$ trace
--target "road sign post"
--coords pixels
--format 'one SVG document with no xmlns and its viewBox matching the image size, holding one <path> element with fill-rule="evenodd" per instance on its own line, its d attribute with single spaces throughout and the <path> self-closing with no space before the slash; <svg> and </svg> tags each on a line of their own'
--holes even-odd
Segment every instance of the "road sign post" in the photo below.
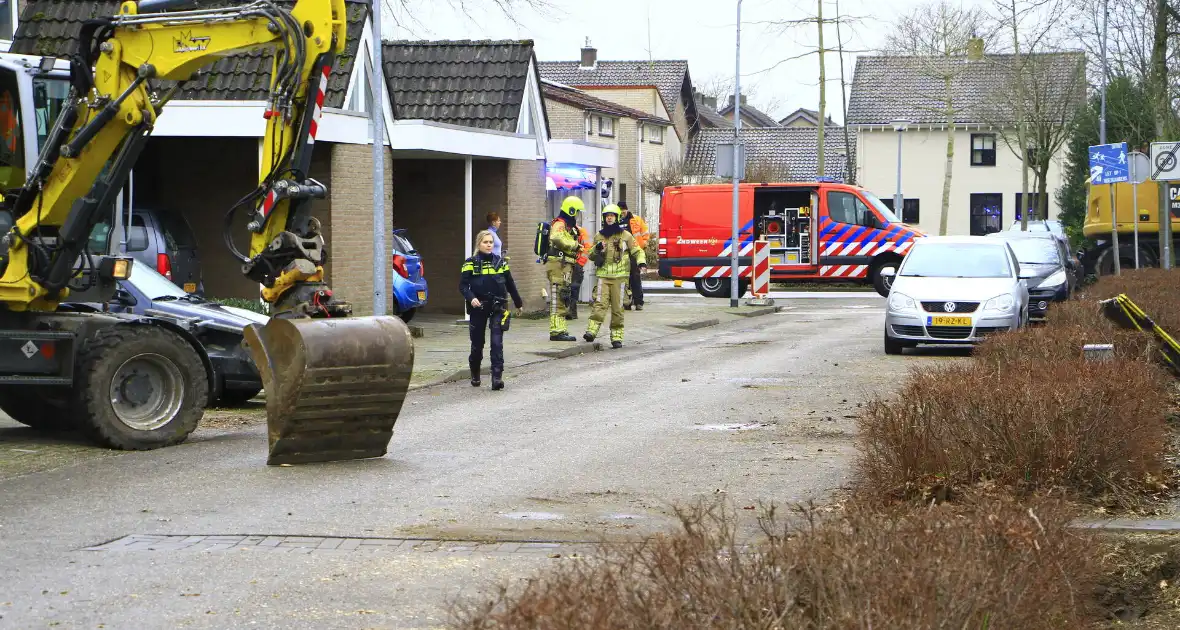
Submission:
<svg viewBox="0 0 1180 630">
<path fill-rule="evenodd" d="M 1180 142 L 1153 142 L 1150 147 L 1151 179 L 1157 182 L 1161 187 L 1159 208 L 1157 212 L 1157 221 L 1160 243 L 1161 259 L 1161 267 L 1165 269 L 1173 269 L 1172 236 L 1172 216 L 1171 205 L 1174 200 L 1173 183 L 1180 182 Z"/>
<path fill-rule="evenodd" d="M 1114 275 L 1121 275 L 1116 197 L 1113 184 L 1126 182 L 1130 179 L 1127 155 L 1127 142 L 1089 146 L 1089 162 L 1092 185 L 1108 185 L 1110 197 L 1111 231 L 1113 263 Z"/>
<path fill-rule="evenodd" d="M 1130 178 L 1133 194 L 1133 204 L 1134 234 L 1133 241 L 1135 268 L 1140 269 L 1139 240 L 1139 213 L 1137 191 L 1138 185 L 1147 180 L 1150 174 L 1151 163 L 1148 156 L 1138 151 L 1134 151 L 1129 154 Z"/>
</svg>

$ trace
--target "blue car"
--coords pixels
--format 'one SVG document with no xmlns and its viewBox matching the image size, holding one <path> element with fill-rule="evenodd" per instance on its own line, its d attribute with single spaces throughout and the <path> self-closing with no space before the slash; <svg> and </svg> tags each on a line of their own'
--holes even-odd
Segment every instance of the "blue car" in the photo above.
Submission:
<svg viewBox="0 0 1180 630">
<path fill-rule="evenodd" d="M 265 324 L 270 317 L 248 310 L 219 304 L 186 292 L 153 268 L 135 258 L 130 278 L 120 281 L 115 297 L 107 303 L 64 303 L 64 309 L 127 313 L 167 319 L 188 330 L 203 347 L 213 369 L 213 380 L 209 383 L 210 405 L 232 406 L 241 404 L 257 396 L 263 387 L 260 374 L 243 342 L 244 327 L 251 323 Z"/>
<path fill-rule="evenodd" d="M 407 236 L 404 229 L 397 229 L 393 231 L 392 263 L 393 271 L 391 284 L 393 300 L 393 312 L 406 322 L 410 322 L 417 310 L 427 303 L 428 294 L 427 283 L 424 276 L 424 267 L 420 256 Z"/>
</svg>

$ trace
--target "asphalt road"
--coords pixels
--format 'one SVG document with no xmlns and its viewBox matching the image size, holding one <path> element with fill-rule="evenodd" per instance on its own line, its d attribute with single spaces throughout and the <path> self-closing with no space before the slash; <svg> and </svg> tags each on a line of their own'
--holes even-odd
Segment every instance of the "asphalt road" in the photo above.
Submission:
<svg viewBox="0 0 1180 630">
<path fill-rule="evenodd" d="M 822 499 L 846 482 L 853 452 L 850 436 L 858 404 L 877 393 L 888 393 L 908 367 L 942 355 L 886 357 L 880 347 L 884 300 L 871 295 L 859 299 L 794 301 L 786 312 L 534 366 L 510 375 L 504 392 L 454 383 L 411 393 L 385 459 L 295 467 L 265 467 L 266 428 L 259 412 L 210 415 L 210 422 L 180 447 L 144 453 L 115 453 L 37 435 L 6 420 L 0 422 L 0 628 L 226 628 L 230 627 L 401 628 L 440 627 L 454 598 L 474 596 L 495 582 L 524 578 L 547 563 L 566 562 L 588 541 L 631 537 L 675 526 L 670 506 L 721 495 L 738 505 Z M 161 538 L 124 547 L 130 534 L 188 538 Z M 505 545 L 508 541 L 551 541 L 556 547 Z M 659 296 L 651 300 L 691 300 L 692 296 Z M 87 550 L 113 541 L 114 548 Z"/>
</svg>

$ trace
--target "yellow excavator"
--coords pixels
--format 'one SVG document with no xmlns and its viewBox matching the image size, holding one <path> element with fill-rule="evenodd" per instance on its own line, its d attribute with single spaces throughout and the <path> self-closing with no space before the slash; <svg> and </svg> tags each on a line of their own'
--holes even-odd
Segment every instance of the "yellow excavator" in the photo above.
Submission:
<svg viewBox="0 0 1180 630">
<path fill-rule="evenodd" d="M 166 103 L 204 68 L 226 56 L 262 48 L 273 57 L 260 183 L 226 214 L 226 242 L 246 277 L 259 283 L 272 314 L 268 324 L 248 327 L 244 336 L 265 387 L 271 465 L 381 457 L 385 454 L 406 393 L 413 364 L 413 345 L 408 327 L 397 317 L 354 317 L 351 305 L 336 298 L 324 278 L 325 242 L 310 201 L 327 196 L 325 186 L 308 175 L 329 74 L 346 41 L 345 0 L 299 0 L 293 4 L 252 0 L 201 8 L 192 0 L 128 0 L 113 15 L 84 22 L 75 54 L 68 60 L 0 54 L 0 69 L 21 68 L 10 77 L 16 90 L 0 117 L 13 117 L 12 103 L 24 104 L 18 124 L 3 121 L 5 149 L 31 145 L 30 159 L 6 162 L 24 166 L 23 178 L 0 194 L 0 407 L 14 419 L 33 426 L 77 428 L 109 448 L 144 450 L 179 444 L 198 427 L 207 399 L 213 370 L 193 335 L 169 320 L 144 316 L 69 310 L 63 303 L 108 301 L 133 268 L 130 257 L 87 254 L 86 244 L 94 226 L 107 218 Z M 249 252 L 236 251 L 230 226 L 235 212 L 248 213 Z M 172 85 L 158 98 L 148 89 Z"/>
<path fill-rule="evenodd" d="M 1138 245 L 1140 267 L 1159 267 L 1163 257 L 1160 217 L 1160 186 L 1167 186 L 1166 197 L 1171 217 L 1172 251 L 1175 257 L 1176 240 L 1180 234 L 1180 182 L 1161 183 L 1148 180 L 1139 185 L 1136 192 L 1130 183 L 1091 186 L 1088 194 L 1087 211 L 1083 226 L 1085 241 L 1081 258 L 1086 274 L 1096 276 L 1113 275 L 1115 259 L 1112 234 L 1111 191 L 1113 186 L 1117 213 L 1118 255 L 1121 270 L 1134 269 L 1136 256 L 1134 233 L 1137 217 L 1139 234 Z"/>
</svg>

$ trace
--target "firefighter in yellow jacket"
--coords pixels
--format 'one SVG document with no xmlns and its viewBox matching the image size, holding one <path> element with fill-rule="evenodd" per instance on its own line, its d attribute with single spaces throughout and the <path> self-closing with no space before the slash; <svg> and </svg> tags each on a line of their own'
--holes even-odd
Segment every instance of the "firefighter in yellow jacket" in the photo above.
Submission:
<svg viewBox="0 0 1180 630">
<path fill-rule="evenodd" d="M 582 337 L 588 342 L 594 342 L 607 315 L 608 303 L 611 317 L 610 332 L 612 348 L 621 348 L 624 335 L 624 314 L 622 306 L 622 289 L 630 278 L 631 258 L 634 257 L 640 270 L 646 270 L 646 257 L 643 249 L 639 248 L 633 235 L 620 225 L 620 208 L 612 204 L 602 210 L 603 228 L 595 235 L 595 243 L 591 253 L 591 260 L 595 262 L 597 279 L 594 304 L 587 331 Z"/>
<path fill-rule="evenodd" d="M 577 215 L 584 210 L 584 203 L 577 197 L 571 196 L 564 199 L 559 216 L 551 222 L 549 241 L 550 246 L 547 260 L 545 264 L 547 277 L 550 287 L 550 341 L 577 341 L 569 332 L 566 317 L 568 305 L 571 296 L 573 275 L 578 256 L 582 253 L 582 247 L 578 240 Z"/>
</svg>

